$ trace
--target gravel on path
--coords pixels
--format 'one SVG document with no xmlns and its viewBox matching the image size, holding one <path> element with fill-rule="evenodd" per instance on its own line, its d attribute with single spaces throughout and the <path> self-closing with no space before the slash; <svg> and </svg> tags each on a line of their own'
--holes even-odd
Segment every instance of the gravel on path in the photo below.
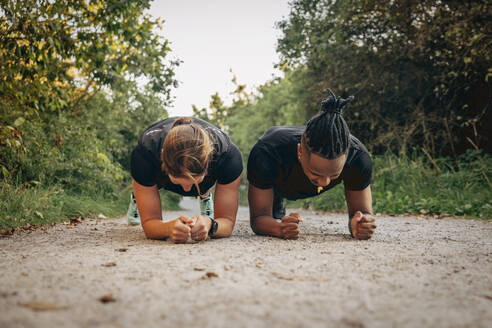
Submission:
<svg viewBox="0 0 492 328">
<path fill-rule="evenodd" d="M 127 225 L 125 218 L 85 220 L 77 224 L 62 224 L 0 237 L 0 327 L 269 327 L 492 327 L 492 220 L 439 219 L 410 216 L 399 217 L 377 216 L 377 232 L 370 241 L 357 241 L 349 238 L 346 214 L 332 214 L 301 210 L 301 238 L 289 241 L 254 235 L 249 226 L 248 209 L 241 207 L 233 234 L 230 238 L 208 240 L 204 242 L 180 244 L 146 239 L 141 228 Z M 183 211 L 163 213 L 168 220 L 182 215 L 192 216 L 198 211 L 196 201 L 187 200 Z"/>
</svg>

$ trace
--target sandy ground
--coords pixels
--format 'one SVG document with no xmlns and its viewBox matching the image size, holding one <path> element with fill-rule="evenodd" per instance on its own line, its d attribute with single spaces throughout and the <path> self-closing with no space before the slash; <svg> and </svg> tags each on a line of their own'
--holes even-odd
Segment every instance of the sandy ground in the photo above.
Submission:
<svg viewBox="0 0 492 328">
<path fill-rule="evenodd" d="M 124 218 L 95 220 L 87 220 L 75 225 L 63 224 L 0 238 L 0 327 L 266 327 L 492 327 L 492 221 L 406 217 L 377 217 L 378 229 L 371 241 L 356 241 L 349 238 L 345 215 L 300 211 L 303 218 L 300 240 L 288 241 L 254 235 L 249 227 L 247 208 L 241 208 L 232 238 L 176 245 L 166 241 L 146 240 L 140 227 L 128 227 Z M 189 200 L 183 203 L 188 210 L 164 213 L 168 219 L 198 212 L 197 201 Z"/>
</svg>

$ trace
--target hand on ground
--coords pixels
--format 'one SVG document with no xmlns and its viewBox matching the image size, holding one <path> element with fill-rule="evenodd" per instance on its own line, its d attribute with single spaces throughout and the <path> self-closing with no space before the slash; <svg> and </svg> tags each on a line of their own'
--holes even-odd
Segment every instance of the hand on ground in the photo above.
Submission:
<svg viewBox="0 0 492 328">
<path fill-rule="evenodd" d="M 206 240 L 208 236 L 208 231 L 210 230 L 211 226 L 211 220 L 208 216 L 198 215 L 193 217 L 195 219 L 195 223 L 191 229 L 191 238 L 195 241 L 199 241 Z"/>
<path fill-rule="evenodd" d="M 357 211 L 354 215 L 350 222 L 353 236 L 356 239 L 366 240 L 371 238 L 376 228 L 375 220 L 374 216 L 370 214 L 366 214 L 359 211 Z"/>
<path fill-rule="evenodd" d="M 295 213 L 289 213 L 291 214 L 285 216 L 281 219 L 280 230 L 281 234 L 281 238 L 288 239 L 298 239 L 299 235 L 299 230 L 298 226 L 299 222 L 302 222 L 302 218 L 299 217 L 299 214 Z"/>
<path fill-rule="evenodd" d="M 191 236 L 191 230 L 194 225 L 194 220 L 195 219 L 182 216 L 174 220 L 173 223 L 171 231 L 171 240 L 175 243 L 183 243 L 187 241 Z"/>
</svg>

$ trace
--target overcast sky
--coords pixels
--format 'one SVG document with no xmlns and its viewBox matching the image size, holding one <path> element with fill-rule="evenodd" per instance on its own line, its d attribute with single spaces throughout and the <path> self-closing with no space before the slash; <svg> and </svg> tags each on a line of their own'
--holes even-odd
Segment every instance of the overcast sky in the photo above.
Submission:
<svg viewBox="0 0 492 328">
<path fill-rule="evenodd" d="M 235 88 L 231 81 L 233 75 L 230 70 L 236 75 L 239 83 L 244 84 L 251 90 L 275 76 L 282 74 L 273 67 L 279 60 L 276 50 L 277 38 L 282 34 L 275 27 L 275 22 L 287 17 L 289 12 L 288 0 L 251 0 L 247 1 L 227 0 L 178 0 L 155 0 L 152 4 L 150 13 L 165 20 L 163 34 L 171 43 L 172 57 L 184 61 L 175 72 L 180 85 L 173 93 L 175 107 L 168 109 L 170 116 L 183 115 L 192 115 L 192 103 L 200 107 L 208 107 L 211 95 L 217 91 L 226 102 L 230 102 L 230 93 Z"/>
</svg>

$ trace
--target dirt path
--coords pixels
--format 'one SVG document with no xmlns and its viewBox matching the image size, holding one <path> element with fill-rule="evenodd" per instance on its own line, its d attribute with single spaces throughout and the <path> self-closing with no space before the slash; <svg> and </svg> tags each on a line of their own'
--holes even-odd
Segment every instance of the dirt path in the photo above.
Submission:
<svg viewBox="0 0 492 328">
<path fill-rule="evenodd" d="M 301 211 L 304 221 L 301 228 L 302 237 L 295 242 L 253 235 L 249 227 L 247 209 L 241 207 L 233 237 L 225 239 L 177 245 L 164 241 L 146 240 L 140 227 L 128 227 L 123 219 L 89 220 L 76 225 L 61 224 L 51 227 L 0 238 L 0 327 L 184 327 L 188 326 L 221 327 L 492 327 L 492 222 L 451 219 L 440 220 L 411 217 L 378 217 L 378 229 L 372 241 L 354 241 L 348 237 L 345 215 L 317 214 L 310 211 Z M 166 213 L 167 217 L 190 215 L 191 210 Z M 185 206 L 197 210 L 195 202 L 186 201 Z M 98 299 L 107 295 L 105 304 Z"/>
</svg>

